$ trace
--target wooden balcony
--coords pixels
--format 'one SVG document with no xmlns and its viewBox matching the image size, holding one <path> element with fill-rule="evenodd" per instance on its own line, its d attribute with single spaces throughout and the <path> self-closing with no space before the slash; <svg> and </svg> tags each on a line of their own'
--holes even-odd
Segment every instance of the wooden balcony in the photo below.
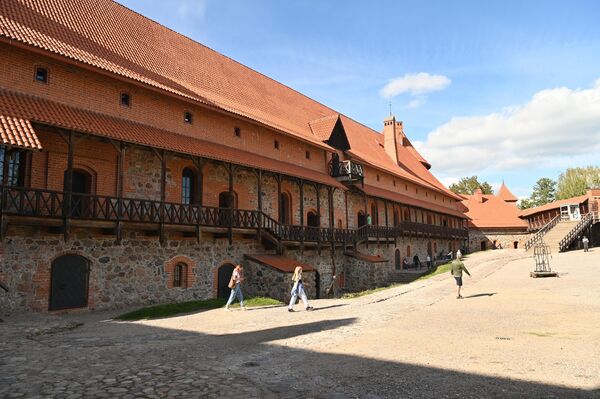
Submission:
<svg viewBox="0 0 600 399">
<path fill-rule="evenodd" d="M 120 198 L 108 196 L 72 193 L 69 197 L 68 193 L 57 191 L 15 187 L 1 187 L 0 217 L 8 216 L 47 219 L 53 219 L 68 225 L 65 221 L 73 220 L 144 224 L 207 227 L 252 230 L 268 233 L 280 242 L 335 243 L 353 244 L 370 239 L 395 239 L 402 236 L 407 236 L 450 239 L 466 239 L 468 235 L 467 230 L 404 221 L 397 226 L 366 226 L 356 229 L 344 229 L 281 224 L 263 212 L 256 210 L 233 209 L 201 206 L 142 199 Z"/>
</svg>

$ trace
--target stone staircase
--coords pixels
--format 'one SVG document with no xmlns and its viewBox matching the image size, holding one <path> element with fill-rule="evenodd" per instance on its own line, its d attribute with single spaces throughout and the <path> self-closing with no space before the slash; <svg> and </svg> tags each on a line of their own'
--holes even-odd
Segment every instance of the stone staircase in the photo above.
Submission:
<svg viewBox="0 0 600 399">
<path fill-rule="evenodd" d="M 420 269 L 414 270 L 396 270 L 389 273 L 388 278 L 388 284 L 407 284 L 412 282 L 416 280 L 420 277 L 428 273 L 428 271 L 426 267 Z"/>
<path fill-rule="evenodd" d="M 559 253 L 559 244 L 562 239 L 580 222 L 578 221 L 560 221 L 549 231 L 544 235 L 542 239 L 544 243 L 548 245 L 553 253 Z"/>
</svg>

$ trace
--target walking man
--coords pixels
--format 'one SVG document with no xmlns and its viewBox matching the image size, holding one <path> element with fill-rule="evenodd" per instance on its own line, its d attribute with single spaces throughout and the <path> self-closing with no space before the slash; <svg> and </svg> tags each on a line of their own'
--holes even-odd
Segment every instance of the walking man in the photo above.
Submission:
<svg viewBox="0 0 600 399">
<path fill-rule="evenodd" d="M 450 272 L 456 281 L 457 287 L 457 299 L 463 299 L 461 294 L 462 280 L 463 270 L 467 275 L 471 276 L 469 272 L 466 268 L 464 264 L 461 260 L 461 256 L 457 256 L 457 258 L 452 261 L 451 265 Z"/>
<path fill-rule="evenodd" d="M 427 266 L 429 270 L 432 267 L 431 256 L 428 254 L 426 259 L 427 263 Z"/>
<path fill-rule="evenodd" d="M 295 269 L 292 279 L 294 283 L 291 293 L 291 297 L 288 308 L 288 312 L 294 312 L 293 307 L 298 297 L 299 296 L 303 302 L 306 310 L 311 312 L 314 308 L 309 305 L 302 281 L 302 267 L 298 265 Z"/>
<path fill-rule="evenodd" d="M 238 264 L 234 269 L 231 276 L 228 286 L 231 290 L 230 296 L 225 308 L 228 312 L 230 310 L 230 306 L 236 295 L 240 301 L 240 305 L 243 310 L 246 310 L 244 303 L 243 295 L 241 289 L 241 283 L 244 279 L 243 274 L 243 267 Z"/>
<path fill-rule="evenodd" d="M 584 251 L 584 252 L 588 252 L 589 240 L 586 236 L 583 236 L 582 243 L 583 243 Z"/>
</svg>

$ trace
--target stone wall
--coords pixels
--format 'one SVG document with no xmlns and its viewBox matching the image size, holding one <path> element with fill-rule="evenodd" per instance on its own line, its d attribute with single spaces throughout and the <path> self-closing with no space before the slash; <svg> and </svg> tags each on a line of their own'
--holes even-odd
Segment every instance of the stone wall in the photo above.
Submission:
<svg viewBox="0 0 600 399">
<path fill-rule="evenodd" d="M 494 249 L 494 242 L 497 248 L 510 249 L 514 249 L 514 243 L 517 242 L 517 248 L 520 249 L 524 248 L 525 242 L 531 237 L 531 233 L 508 231 L 494 231 L 474 229 L 469 229 L 469 236 L 468 247 L 470 252 L 473 252 L 482 250 L 482 242 L 484 242 L 486 249 Z"/>
<path fill-rule="evenodd" d="M 244 254 L 267 253 L 257 241 L 236 236 L 233 246 L 224 238 L 214 238 L 209 234 L 204 235 L 199 244 L 194 240 L 170 235 L 162 247 L 156 237 L 147 237 L 140 233 L 127 232 L 121 245 L 117 245 L 112 236 L 92 235 L 86 229 L 73 229 L 71 240 L 65 243 L 60 235 L 52 235 L 24 229 L 8 236 L 0 246 L 0 280 L 7 284 L 10 292 L 0 294 L 0 309 L 5 313 L 25 310 L 48 311 L 51 266 L 54 259 L 66 254 L 76 254 L 86 258 L 90 265 L 88 306 L 89 310 L 117 308 L 136 305 L 145 306 L 156 304 L 217 297 L 218 268 L 226 263 L 247 265 L 244 293 L 248 295 L 264 295 L 288 300 L 291 287 L 291 275 L 262 266 L 252 265 L 244 259 Z M 306 274 L 307 292 L 310 298 L 323 297 L 332 282 L 334 271 L 338 276 L 343 275 L 346 290 L 356 291 L 387 285 L 389 275 L 395 268 L 395 250 L 400 250 L 401 257 L 406 256 L 406 247 L 411 246 L 411 258 L 416 251 L 424 262 L 428 242 L 422 239 L 404 238 L 398 240 L 397 246 L 380 244 L 359 245 L 359 252 L 384 258 L 387 262 L 371 264 L 345 255 L 337 248 L 333 257 L 330 248 L 323 248 L 320 253 L 316 249 L 286 250 L 284 256 L 313 266 L 317 272 Z M 180 261 L 186 264 L 185 288 L 173 286 L 173 269 Z M 448 241 L 437 241 L 438 248 L 449 245 Z"/>
</svg>

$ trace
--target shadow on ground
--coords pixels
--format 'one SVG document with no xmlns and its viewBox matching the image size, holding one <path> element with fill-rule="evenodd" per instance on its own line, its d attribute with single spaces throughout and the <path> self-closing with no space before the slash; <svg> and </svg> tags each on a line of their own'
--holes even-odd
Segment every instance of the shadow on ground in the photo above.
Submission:
<svg viewBox="0 0 600 399">
<path fill-rule="evenodd" d="M 241 333 L 213 335 L 153 327 L 137 323 L 94 322 L 69 332 L 28 339 L 14 331 L 0 345 L 3 355 L 0 361 L 0 398 L 22 393 L 25 397 L 65 392 L 65 387 L 85 396 L 89 394 L 89 386 L 114 398 L 143 394 L 151 388 L 157 397 L 194 395 L 219 397 L 240 394 L 246 397 L 277 398 L 332 397 L 405 398 L 600 398 L 600 390 L 589 391 L 548 384 L 467 373 L 400 362 L 384 361 L 345 354 L 334 354 L 293 348 L 295 342 L 310 342 L 312 333 L 327 331 L 330 335 L 343 328 L 352 328 L 355 318 L 347 318 L 299 324 Z M 170 389 L 163 395 L 159 389 L 165 386 Z M 287 339 L 286 347 L 275 343 Z"/>
</svg>

